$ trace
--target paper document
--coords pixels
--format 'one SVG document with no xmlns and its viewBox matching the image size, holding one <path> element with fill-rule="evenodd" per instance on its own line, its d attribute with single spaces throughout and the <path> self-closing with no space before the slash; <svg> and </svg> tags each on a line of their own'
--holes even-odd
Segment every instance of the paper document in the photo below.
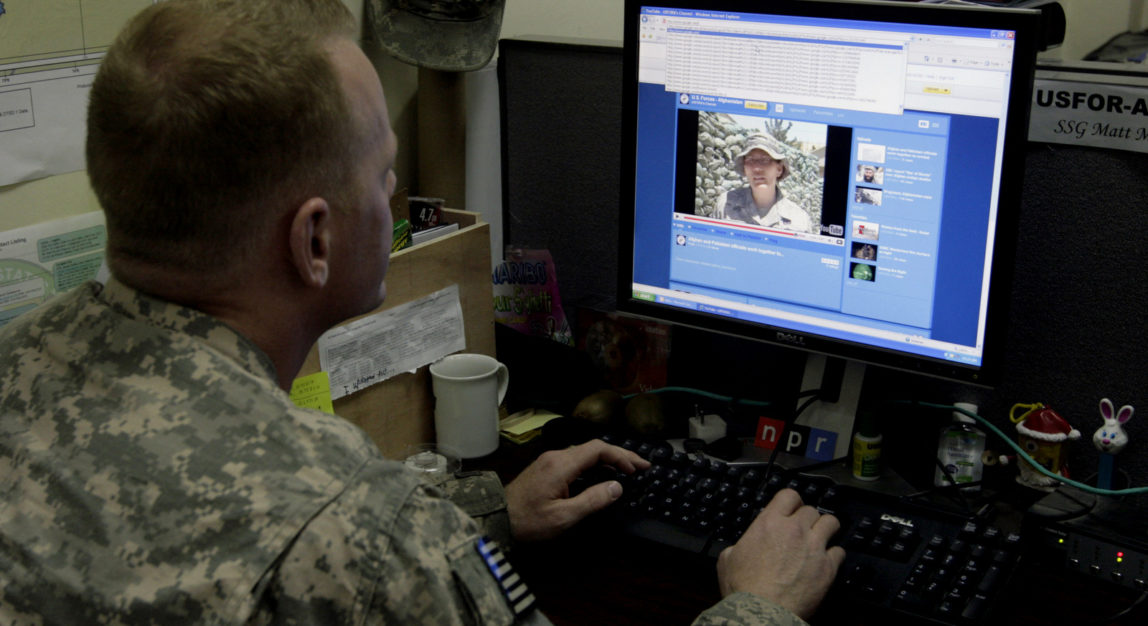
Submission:
<svg viewBox="0 0 1148 626">
<path fill-rule="evenodd" d="M 0 2 L 0 186 L 83 169 L 88 94 L 100 61 L 119 29 L 136 13 L 155 0 L 120 0 L 113 2 L 98 0 L 37 0 L 24 2 Z"/>
<path fill-rule="evenodd" d="M 414 371 L 447 355 L 466 349 L 464 327 L 458 285 L 453 285 L 425 297 L 334 328 L 321 336 L 318 342 L 321 369 L 329 373 L 332 400 L 337 399 L 383 381 L 403 372 Z"/>
<path fill-rule="evenodd" d="M 457 232 L 460 227 L 457 223 L 444 224 L 428 229 L 412 232 L 412 245 L 417 245 L 446 235 L 452 232 Z"/>
<path fill-rule="evenodd" d="M 541 434 L 541 428 L 547 423 L 553 419 L 561 417 L 559 414 L 539 409 L 527 409 L 511 415 L 499 422 L 501 436 L 517 443 L 525 443 Z"/>
</svg>

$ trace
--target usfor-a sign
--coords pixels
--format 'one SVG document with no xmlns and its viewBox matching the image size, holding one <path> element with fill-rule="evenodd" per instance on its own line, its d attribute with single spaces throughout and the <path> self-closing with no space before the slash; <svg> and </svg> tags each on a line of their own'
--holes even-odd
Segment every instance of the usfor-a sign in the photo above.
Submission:
<svg viewBox="0 0 1148 626">
<path fill-rule="evenodd" d="M 1035 79 L 1029 129 L 1029 141 L 1125 150 L 1148 153 L 1148 71 L 1125 70 L 1123 65 L 1088 63 L 1079 68 L 1038 69 Z"/>
</svg>

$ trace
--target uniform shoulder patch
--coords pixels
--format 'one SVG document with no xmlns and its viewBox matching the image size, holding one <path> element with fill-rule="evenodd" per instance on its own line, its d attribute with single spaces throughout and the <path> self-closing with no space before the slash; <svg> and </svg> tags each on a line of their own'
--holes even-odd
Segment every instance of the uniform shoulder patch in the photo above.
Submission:
<svg viewBox="0 0 1148 626">
<path fill-rule="evenodd" d="M 498 582 L 507 601 L 516 616 L 520 617 L 534 608 L 535 599 L 525 583 L 515 571 L 496 541 L 484 536 L 477 539 L 476 548 L 492 575 Z"/>
</svg>

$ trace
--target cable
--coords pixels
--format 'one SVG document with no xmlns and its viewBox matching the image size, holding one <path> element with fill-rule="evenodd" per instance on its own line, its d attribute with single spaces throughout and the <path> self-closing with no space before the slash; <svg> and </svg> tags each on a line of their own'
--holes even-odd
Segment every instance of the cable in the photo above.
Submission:
<svg viewBox="0 0 1148 626">
<path fill-rule="evenodd" d="M 772 401 L 762 401 L 740 398 L 736 398 L 693 388 L 670 386 L 647 391 L 642 393 L 654 393 L 681 392 L 693 394 L 728 403 L 737 403 L 758 406 L 772 406 Z M 625 400 L 641 394 L 636 393 L 623 396 Z"/>
<path fill-rule="evenodd" d="M 1036 461 L 1017 444 L 1014 440 L 984 418 L 963 408 L 955 406 L 925 402 L 903 400 L 894 403 L 909 403 L 931 408 L 957 411 L 974 419 L 981 425 L 996 435 L 1014 450 L 1022 460 L 1026 461 L 1038 472 L 1048 477 L 1091 494 L 1112 496 L 1135 495 L 1148 493 L 1148 487 L 1141 487 L 1112 490 L 1099 488 L 1055 474 Z"/>
<path fill-rule="evenodd" d="M 1138 495 L 1148 493 L 1148 487 L 1142 487 L 1119 489 L 1102 489 L 1055 474 L 1037 462 L 1010 437 L 984 418 L 966 409 L 951 405 L 910 400 L 892 401 L 899 404 L 915 404 L 923 407 L 956 411 L 972 418 L 1003 441 L 1015 451 L 1019 458 L 1027 462 L 1038 472 L 1054 480 L 1092 494 L 1113 496 Z M 686 387 L 664 387 L 647 392 L 651 393 L 681 392 L 694 394 L 729 403 L 736 402 L 742 404 L 756 406 L 773 406 L 775 402 L 737 398 Z M 806 390 L 797 394 L 797 398 L 809 397 L 810 399 L 797 408 L 794 418 L 818 399 L 819 390 Z M 775 448 L 770 458 L 771 466 L 776 457 L 779 448 Z M 638 394 L 632 394 L 624 397 L 629 398 Z M 786 420 L 789 424 L 793 420 Z"/>
<path fill-rule="evenodd" d="M 687 393 L 705 397 L 730 404 L 738 404 L 762 407 L 774 406 L 776 402 L 768 400 L 756 400 L 724 395 L 688 387 L 670 386 L 645 391 L 641 393 L 653 393 L 657 394 L 671 392 Z M 821 393 L 821 389 L 813 389 L 799 392 L 795 398 L 800 399 L 809 396 L 817 396 Z M 625 400 L 641 394 L 636 393 L 623 396 Z"/>
<path fill-rule="evenodd" d="M 795 420 L 811 405 L 815 402 L 821 399 L 820 396 L 815 394 L 810 397 L 801 405 L 796 409 L 793 418 Z"/>
<path fill-rule="evenodd" d="M 1087 623 L 1090 625 L 1099 626 L 1106 625 L 1110 625 L 1117 621 L 1126 617 L 1142 604 L 1148 597 L 1148 593 L 1142 594 L 1128 606 L 1114 614 L 1104 618 L 1098 618 L 1093 621 Z"/>
<path fill-rule="evenodd" d="M 774 406 L 774 402 L 731 397 L 693 388 L 670 386 L 651 390 L 644 393 L 657 393 L 678 392 L 694 394 L 723 402 L 730 405 L 739 404 L 762 407 Z M 792 418 L 783 420 L 787 425 L 792 424 L 797 417 L 812 404 L 820 398 L 821 389 L 813 389 L 799 392 L 795 399 L 809 398 L 796 409 Z M 774 447 L 768 460 L 764 480 L 768 480 L 781 447 L 779 445 Z M 631 394 L 623 398 L 628 399 L 639 394 Z"/>
<path fill-rule="evenodd" d="M 922 493 L 921 495 L 938 492 L 949 494 L 954 494 L 960 505 L 965 511 L 972 512 L 972 508 L 967 498 L 965 498 L 964 489 L 981 485 L 981 480 L 965 483 L 958 483 L 952 473 L 939 458 L 935 458 L 936 465 L 942 472 L 950 484 L 939 487 L 935 487 Z"/>
</svg>

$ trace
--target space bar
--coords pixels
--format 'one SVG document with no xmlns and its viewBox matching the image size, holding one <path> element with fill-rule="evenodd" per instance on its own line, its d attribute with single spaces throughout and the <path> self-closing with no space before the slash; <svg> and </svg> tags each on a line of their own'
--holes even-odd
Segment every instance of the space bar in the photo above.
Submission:
<svg viewBox="0 0 1148 626">
<path fill-rule="evenodd" d="M 654 519 L 640 518 L 626 521 L 625 532 L 629 534 L 693 553 L 700 554 L 705 551 L 709 537 L 709 533 L 701 534 L 692 532 L 684 528 Z"/>
</svg>

